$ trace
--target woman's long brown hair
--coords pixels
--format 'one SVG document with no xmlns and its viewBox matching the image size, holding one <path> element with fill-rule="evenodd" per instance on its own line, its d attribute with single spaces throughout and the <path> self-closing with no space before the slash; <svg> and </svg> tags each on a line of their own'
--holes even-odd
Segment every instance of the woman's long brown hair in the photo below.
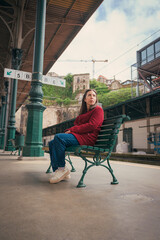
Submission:
<svg viewBox="0 0 160 240">
<path fill-rule="evenodd" d="M 84 94 L 82 100 L 82 104 L 80 110 L 80 115 L 86 113 L 87 111 L 87 106 L 85 100 L 86 96 L 89 91 L 94 91 L 96 95 L 96 101 L 95 105 L 93 105 L 91 109 L 94 109 L 92 108 L 96 107 L 98 101 L 97 97 L 97 93 L 96 90 L 92 89 L 87 89 Z"/>
</svg>

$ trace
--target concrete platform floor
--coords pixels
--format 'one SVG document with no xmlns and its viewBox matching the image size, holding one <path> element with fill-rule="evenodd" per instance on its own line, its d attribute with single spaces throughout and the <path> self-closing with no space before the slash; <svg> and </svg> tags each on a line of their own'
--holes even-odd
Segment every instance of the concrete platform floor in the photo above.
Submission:
<svg viewBox="0 0 160 240">
<path fill-rule="evenodd" d="M 49 160 L 19 161 L 14 157 L 1 153 L 0 152 L 0 240 L 97 240 L 156 240 L 160 239 L 160 167 L 156 166 L 119 162 L 110 162 L 113 168 L 116 176 L 120 183 L 117 185 L 110 185 L 111 177 L 109 173 L 105 168 L 97 167 L 91 168 L 83 181 L 88 186 L 82 189 L 76 188 L 79 179 L 84 165 L 83 161 L 78 158 L 72 156 L 74 165 L 77 171 L 71 174 L 72 178 L 68 181 L 64 181 L 57 184 L 49 184 L 48 180 L 50 174 L 44 174 L 49 164 Z"/>
</svg>

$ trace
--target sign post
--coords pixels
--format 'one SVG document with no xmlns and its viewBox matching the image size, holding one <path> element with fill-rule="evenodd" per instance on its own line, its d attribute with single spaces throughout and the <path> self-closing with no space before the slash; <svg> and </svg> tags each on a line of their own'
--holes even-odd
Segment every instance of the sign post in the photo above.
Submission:
<svg viewBox="0 0 160 240">
<path fill-rule="evenodd" d="M 22 71 L 11 69 L 5 68 L 4 71 L 4 77 L 9 78 L 20 80 L 31 81 L 32 79 L 32 73 L 28 72 Z M 66 80 L 62 78 L 58 77 L 51 77 L 46 75 L 42 75 L 42 80 L 40 81 L 44 84 L 52 85 L 61 87 L 65 87 L 66 85 Z"/>
</svg>

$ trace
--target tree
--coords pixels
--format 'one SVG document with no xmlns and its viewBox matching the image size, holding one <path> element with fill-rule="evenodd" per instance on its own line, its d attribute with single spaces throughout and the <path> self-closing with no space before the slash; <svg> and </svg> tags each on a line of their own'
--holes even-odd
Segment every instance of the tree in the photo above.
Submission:
<svg viewBox="0 0 160 240">
<path fill-rule="evenodd" d="M 121 88 L 121 89 L 104 94 L 102 94 L 98 96 L 99 102 L 101 102 L 103 107 L 105 107 L 117 104 L 127 100 L 131 99 L 131 88 Z M 136 91 L 137 90 L 133 89 L 133 96 L 136 96 Z"/>
<path fill-rule="evenodd" d="M 95 89 L 96 90 L 98 95 L 104 94 L 109 92 L 110 91 L 107 86 L 103 83 L 101 83 L 94 79 L 95 80 L 90 81 L 90 87 L 91 89 Z"/>
</svg>

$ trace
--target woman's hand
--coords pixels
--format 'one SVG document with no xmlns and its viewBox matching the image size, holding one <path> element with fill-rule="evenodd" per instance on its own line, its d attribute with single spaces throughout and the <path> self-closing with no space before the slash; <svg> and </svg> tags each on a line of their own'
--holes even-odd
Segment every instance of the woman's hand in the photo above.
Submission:
<svg viewBox="0 0 160 240">
<path fill-rule="evenodd" d="M 65 132 L 66 134 L 70 133 L 70 130 L 69 130 Z"/>
</svg>

